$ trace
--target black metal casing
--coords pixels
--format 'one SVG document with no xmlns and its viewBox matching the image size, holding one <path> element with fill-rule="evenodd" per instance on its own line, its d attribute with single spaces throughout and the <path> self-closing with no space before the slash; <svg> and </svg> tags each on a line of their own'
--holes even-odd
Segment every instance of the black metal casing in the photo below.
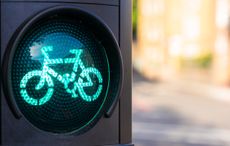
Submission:
<svg viewBox="0 0 230 146">
<path fill-rule="evenodd" d="M 1 6 L 1 65 L 9 42 L 11 38 L 20 25 L 26 21 L 29 18 L 41 11 L 48 8 L 56 6 L 69 6 L 81 9 L 93 14 L 101 19 L 107 25 L 114 35 L 120 47 L 121 54 L 123 59 L 123 66 L 124 70 L 123 81 L 123 87 L 120 94 L 119 101 L 111 117 L 102 117 L 94 127 L 85 133 L 80 135 L 56 135 L 39 131 L 32 126 L 23 118 L 17 119 L 8 106 L 5 95 L 1 87 L 0 114 L 0 122 L 1 129 L 0 134 L 0 146 L 54 146 L 58 145 L 63 146 L 83 146 L 106 145 L 131 145 L 131 81 L 132 77 L 131 72 L 132 72 L 131 63 L 131 0 L 35 0 L 1 0 Z M 2 74 L 1 79 L 2 81 Z"/>
</svg>

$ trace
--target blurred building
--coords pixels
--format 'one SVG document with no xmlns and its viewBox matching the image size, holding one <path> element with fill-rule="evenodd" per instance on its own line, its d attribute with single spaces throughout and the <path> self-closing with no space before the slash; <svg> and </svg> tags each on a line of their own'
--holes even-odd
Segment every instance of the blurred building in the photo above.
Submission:
<svg viewBox="0 0 230 146">
<path fill-rule="evenodd" d="M 151 79 L 162 79 L 185 78 L 200 80 L 221 84 L 226 84 L 230 83 L 230 59 L 229 32 L 230 0 L 138 0 L 138 14 L 137 37 L 137 44 L 133 51 L 135 68 L 147 77 Z"/>
</svg>

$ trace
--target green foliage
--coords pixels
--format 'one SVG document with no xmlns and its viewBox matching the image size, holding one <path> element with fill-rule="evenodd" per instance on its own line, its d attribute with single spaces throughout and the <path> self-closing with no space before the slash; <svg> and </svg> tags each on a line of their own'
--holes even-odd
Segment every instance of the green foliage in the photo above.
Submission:
<svg viewBox="0 0 230 146">
<path fill-rule="evenodd" d="M 202 68 L 206 68 L 210 67 L 211 64 L 213 59 L 213 55 L 209 53 L 210 54 L 206 54 L 199 56 L 196 58 L 194 60 L 197 65 Z"/>
<path fill-rule="evenodd" d="M 200 55 L 196 57 L 191 59 L 185 58 L 184 57 L 180 58 L 181 61 L 181 65 L 186 68 L 187 67 L 194 67 L 203 68 L 205 69 L 210 67 L 213 60 L 213 55 L 211 53 L 207 53 L 207 54 Z"/>
<path fill-rule="evenodd" d="M 136 39 L 137 31 L 137 12 L 138 14 L 137 9 L 137 0 L 133 0 L 133 10 L 132 19 L 133 31 L 133 35 L 134 39 Z"/>
</svg>

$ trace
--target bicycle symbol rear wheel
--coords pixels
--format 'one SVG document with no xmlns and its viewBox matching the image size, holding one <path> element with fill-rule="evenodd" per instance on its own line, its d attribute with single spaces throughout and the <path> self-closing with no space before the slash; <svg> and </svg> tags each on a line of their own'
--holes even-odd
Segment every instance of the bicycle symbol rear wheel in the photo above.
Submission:
<svg viewBox="0 0 230 146">
<path fill-rule="evenodd" d="M 101 93 L 103 88 L 102 83 L 103 81 L 101 73 L 95 68 L 90 67 L 85 69 L 81 72 L 80 76 L 83 77 L 78 79 L 78 81 L 77 85 L 79 93 L 83 100 L 87 101 L 88 102 L 94 101 L 95 100 L 99 97 Z M 93 95 L 89 95 L 85 92 L 84 88 L 87 87 L 94 86 L 94 85 L 90 76 L 88 75 L 91 74 L 92 74 L 96 76 L 99 84 L 97 89 L 95 93 Z M 82 78 L 86 78 L 87 78 L 88 82 L 87 83 L 85 82 L 84 84 L 83 80 Z"/>
<path fill-rule="evenodd" d="M 20 93 L 24 100 L 25 101 L 29 104 L 34 106 L 41 105 L 42 105 L 49 101 L 52 96 L 54 91 L 53 86 L 53 82 L 50 76 L 48 75 L 46 76 L 44 80 L 47 84 L 48 85 L 48 89 L 46 93 L 43 97 L 39 98 L 39 99 L 31 97 L 32 96 L 28 95 L 26 88 L 27 84 L 29 80 L 36 76 L 42 77 L 42 71 L 39 70 L 29 71 L 25 76 L 24 75 L 20 83 L 20 89 L 21 87 Z M 44 83 L 43 87 L 45 85 Z"/>
</svg>

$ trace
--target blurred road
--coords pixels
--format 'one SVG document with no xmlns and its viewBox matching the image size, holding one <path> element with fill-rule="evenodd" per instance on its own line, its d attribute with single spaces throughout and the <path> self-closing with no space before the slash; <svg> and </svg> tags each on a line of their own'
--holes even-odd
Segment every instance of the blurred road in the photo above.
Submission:
<svg viewBox="0 0 230 146">
<path fill-rule="evenodd" d="M 227 88 L 190 81 L 181 81 L 159 82 L 150 82 L 134 72 L 133 87 L 133 141 L 136 146 L 230 146 L 230 88 Z"/>
</svg>

